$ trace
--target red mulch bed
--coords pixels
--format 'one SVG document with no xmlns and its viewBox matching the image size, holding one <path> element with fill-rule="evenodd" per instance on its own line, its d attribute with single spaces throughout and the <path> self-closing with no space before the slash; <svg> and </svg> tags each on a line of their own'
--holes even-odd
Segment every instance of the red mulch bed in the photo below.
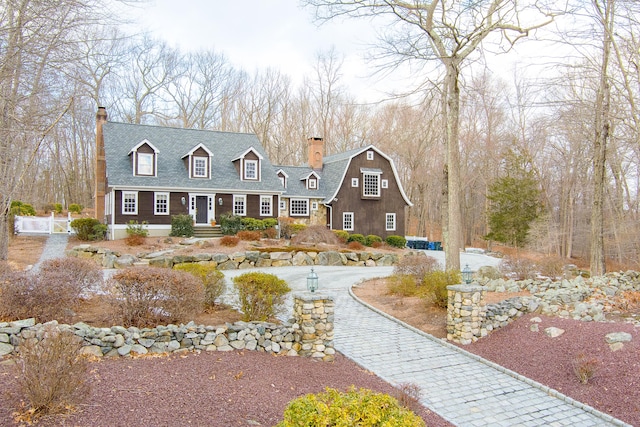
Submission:
<svg viewBox="0 0 640 427">
<path fill-rule="evenodd" d="M 352 385 L 392 394 L 396 390 L 378 377 L 338 354 L 335 361 L 330 363 L 304 358 L 268 355 L 264 353 L 245 351 L 241 352 L 217 352 L 131 359 L 106 359 L 90 364 L 91 392 L 86 401 L 77 407 L 77 411 L 69 415 L 51 417 L 38 422 L 42 426 L 127 426 L 131 425 L 154 426 L 198 425 L 205 426 L 272 426 L 279 422 L 288 401 L 308 393 L 318 393 L 329 387 L 346 390 Z M 4 392 L 0 394 L 0 426 L 16 426 L 12 413 L 20 401 L 6 392 L 15 390 L 15 382 L 9 366 L 0 366 L 0 383 Z M 452 425 L 425 409 L 418 411 L 429 427 L 443 427 Z"/>
</svg>

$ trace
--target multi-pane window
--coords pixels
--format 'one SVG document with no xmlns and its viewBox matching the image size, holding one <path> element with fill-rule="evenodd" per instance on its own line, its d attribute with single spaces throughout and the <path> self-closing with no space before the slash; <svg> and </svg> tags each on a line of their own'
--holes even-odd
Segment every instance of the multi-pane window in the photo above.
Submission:
<svg viewBox="0 0 640 427">
<path fill-rule="evenodd" d="M 372 151 L 367 151 L 366 156 L 367 156 L 367 160 L 374 160 L 374 152 Z"/>
<path fill-rule="evenodd" d="M 314 202 L 316 201 L 312 202 L 311 206 L 311 210 L 314 211 L 318 210 L 318 202 Z"/>
<path fill-rule="evenodd" d="M 359 185 L 359 179 L 357 178 L 352 178 L 351 181 L 351 186 L 355 188 L 357 188 Z"/>
<path fill-rule="evenodd" d="M 234 195 L 233 198 L 233 211 L 234 215 L 241 216 L 245 216 L 246 214 L 246 195 Z"/>
<path fill-rule="evenodd" d="M 309 203 L 308 199 L 290 199 L 290 216 L 309 216 Z"/>
<path fill-rule="evenodd" d="M 263 216 L 271 216 L 272 214 L 272 196 L 261 196 L 260 199 L 260 215 Z"/>
<path fill-rule="evenodd" d="M 258 179 L 258 161 L 256 160 L 245 160 L 244 179 L 250 180 L 254 180 Z"/>
<path fill-rule="evenodd" d="M 353 231 L 354 229 L 354 213 L 352 212 L 344 212 L 343 215 L 343 230 L 349 231 Z"/>
<path fill-rule="evenodd" d="M 208 159 L 204 157 L 194 157 L 193 160 L 194 167 L 193 174 L 194 177 L 206 177 L 208 176 L 207 171 L 207 161 Z"/>
<path fill-rule="evenodd" d="M 169 193 L 154 193 L 154 215 L 169 215 Z"/>
<path fill-rule="evenodd" d="M 282 187 L 286 188 L 286 177 L 283 176 L 279 176 L 279 177 Z"/>
<path fill-rule="evenodd" d="M 380 176 L 377 174 L 364 173 L 363 176 L 363 195 L 370 197 L 380 197 Z"/>
<path fill-rule="evenodd" d="M 388 180 L 386 179 L 382 179 L 381 182 L 381 186 L 383 189 L 387 189 L 388 187 Z"/>
<path fill-rule="evenodd" d="M 311 189 L 317 189 L 317 180 L 314 178 L 310 178 L 308 181 L 308 188 Z"/>
<path fill-rule="evenodd" d="M 138 192 L 122 192 L 122 214 L 129 215 L 137 215 L 137 204 Z"/>
<path fill-rule="evenodd" d="M 395 231 L 396 229 L 396 214 L 394 213 L 386 213 L 386 231 Z"/>
<path fill-rule="evenodd" d="M 136 156 L 137 158 L 137 175 L 141 175 L 152 176 L 154 173 L 154 155 L 150 153 L 140 153 L 138 152 Z"/>
</svg>

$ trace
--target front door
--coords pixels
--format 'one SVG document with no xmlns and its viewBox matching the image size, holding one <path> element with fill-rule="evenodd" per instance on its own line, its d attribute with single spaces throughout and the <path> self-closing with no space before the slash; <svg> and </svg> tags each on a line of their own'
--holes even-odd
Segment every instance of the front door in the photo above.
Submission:
<svg viewBox="0 0 640 427">
<path fill-rule="evenodd" d="M 196 224 L 208 224 L 208 196 L 196 196 Z"/>
</svg>

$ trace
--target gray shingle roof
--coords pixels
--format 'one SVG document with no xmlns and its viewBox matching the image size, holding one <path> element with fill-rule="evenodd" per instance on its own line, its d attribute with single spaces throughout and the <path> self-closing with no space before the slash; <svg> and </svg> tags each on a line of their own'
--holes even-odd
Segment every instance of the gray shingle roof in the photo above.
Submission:
<svg viewBox="0 0 640 427">
<path fill-rule="evenodd" d="M 323 172 L 315 171 L 307 166 L 274 166 L 274 171 L 282 170 L 288 175 L 287 182 L 287 187 L 284 194 L 285 197 L 319 198 L 323 199 L 328 196 L 329 190 L 326 181 L 323 177 Z M 303 179 L 309 176 L 313 172 L 319 176 L 318 185 L 318 189 L 306 189 L 306 183 Z"/>
<path fill-rule="evenodd" d="M 108 122 L 103 125 L 108 180 L 109 186 L 130 187 L 148 187 L 174 189 L 204 190 L 213 191 L 223 190 L 245 192 L 281 192 L 282 188 L 268 157 L 256 135 L 252 134 L 187 129 Z M 131 149 L 144 140 L 149 141 L 158 151 L 157 173 L 155 177 L 133 176 L 130 153 Z M 211 173 L 211 179 L 190 179 L 188 171 L 181 158 L 199 144 L 205 146 L 213 155 Z M 261 156 L 261 181 L 242 181 L 232 161 L 251 147 Z"/>
</svg>

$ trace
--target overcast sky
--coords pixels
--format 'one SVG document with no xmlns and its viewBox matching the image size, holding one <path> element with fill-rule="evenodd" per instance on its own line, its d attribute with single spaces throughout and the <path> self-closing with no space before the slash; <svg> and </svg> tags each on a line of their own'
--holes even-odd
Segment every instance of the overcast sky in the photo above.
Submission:
<svg viewBox="0 0 640 427">
<path fill-rule="evenodd" d="M 389 76 L 383 80 L 370 78 L 374 67 L 365 61 L 367 46 L 375 42 L 376 34 L 371 24 L 363 20 L 332 21 L 319 27 L 313 20 L 313 8 L 300 8 L 298 0 L 151 0 L 134 11 L 134 20 L 144 29 L 150 30 L 153 35 L 184 51 L 212 48 L 218 52 L 223 52 L 233 65 L 251 73 L 258 69 L 277 68 L 294 79 L 294 83 L 299 84 L 305 76 L 311 77 L 318 52 L 327 52 L 333 47 L 343 61 L 342 71 L 344 84 L 348 86 L 348 91 L 361 101 L 374 101 L 384 97 L 384 92 L 408 84 L 393 82 Z M 491 58 L 488 63 L 492 71 L 508 81 L 513 79 L 512 67 L 515 61 L 525 61 L 517 66 L 521 71 L 527 69 L 534 74 L 546 73 L 548 67 L 542 67 L 541 72 L 533 72 L 530 63 L 546 51 L 538 41 L 531 49 L 521 42 L 515 46 L 521 52 L 519 57 L 516 53 Z"/>
<path fill-rule="evenodd" d="M 143 27 L 151 30 L 152 34 L 183 50 L 213 49 L 224 54 L 236 66 L 250 72 L 269 67 L 278 68 L 293 78 L 296 83 L 302 82 L 303 76 L 311 74 L 318 52 L 331 50 L 332 46 L 344 61 L 342 69 L 345 81 L 360 86 L 352 89 L 361 90 L 366 88 L 366 79 L 372 70 L 363 60 L 367 44 L 373 42 L 375 34 L 367 23 L 359 20 L 351 20 L 347 22 L 334 22 L 318 27 L 313 21 L 312 10 L 300 8 L 298 0 L 246 0 L 242 1 L 202 0 L 152 0 L 137 10 L 137 21 Z"/>
</svg>

